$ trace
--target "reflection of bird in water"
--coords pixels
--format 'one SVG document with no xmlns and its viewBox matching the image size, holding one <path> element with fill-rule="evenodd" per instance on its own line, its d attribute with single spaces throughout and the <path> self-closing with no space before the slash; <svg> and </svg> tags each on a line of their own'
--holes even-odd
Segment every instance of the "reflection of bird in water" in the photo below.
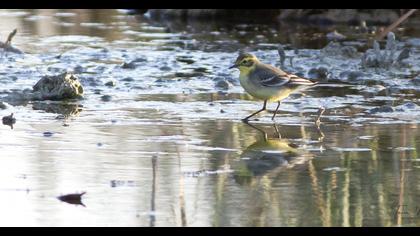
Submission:
<svg viewBox="0 0 420 236">
<path fill-rule="evenodd" d="M 243 165 L 242 165 L 237 172 L 237 178 L 243 178 L 252 177 L 264 175 L 271 173 L 275 173 L 284 168 L 289 168 L 293 167 L 297 164 L 301 164 L 310 159 L 312 155 L 304 150 L 299 148 L 299 145 L 291 142 L 287 139 L 281 137 L 276 126 L 274 125 L 277 135 L 275 138 L 269 138 L 266 132 L 248 123 L 246 124 L 250 126 L 263 134 L 263 139 L 258 140 L 249 146 L 242 152 L 241 157 Z"/>
</svg>

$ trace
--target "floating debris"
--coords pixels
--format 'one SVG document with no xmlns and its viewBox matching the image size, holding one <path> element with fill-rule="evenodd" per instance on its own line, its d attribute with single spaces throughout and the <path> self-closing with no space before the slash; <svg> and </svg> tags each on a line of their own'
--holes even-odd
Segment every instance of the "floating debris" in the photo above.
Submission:
<svg viewBox="0 0 420 236">
<path fill-rule="evenodd" d="M 3 125 L 7 125 L 11 127 L 11 129 L 13 129 L 13 125 L 16 123 L 16 119 L 12 116 L 15 114 L 11 113 L 12 114 L 8 116 L 4 116 L 2 119 L 2 121 Z"/>
<path fill-rule="evenodd" d="M 85 207 L 87 207 L 82 203 L 81 198 L 87 192 L 81 192 L 83 193 L 70 194 L 64 195 L 57 197 L 60 200 L 67 203 L 77 205 L 81 205 Z"/>
</svg>

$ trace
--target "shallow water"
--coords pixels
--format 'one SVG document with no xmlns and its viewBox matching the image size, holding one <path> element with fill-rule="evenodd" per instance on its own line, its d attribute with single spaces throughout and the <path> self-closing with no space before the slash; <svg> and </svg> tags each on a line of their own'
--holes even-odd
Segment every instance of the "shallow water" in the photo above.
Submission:
<svg viewBox="0 0 420 236">
<path fill-rule="evenodd" d="M 314 28 L 289 27 L 290 37 L 283 36 L 284 25 L 201 23 L 191 22 L 189 27 L 177 22 L 156 22 L 115 10 L 33 10 L 0 10 L 0 41 L 14 28 L 19 28 L 12 45 L 24 51 L 25 55 L 2 54 L 0 60 L 1 101 L 12 91 L 30 88 L 45 74 L 55 74 L 68 70 L 75 72 L 85 87 L 85 97 L 82 101 L 56 102 L 30 102 L 6 101 L 7 108 L 0 111 L 2 117 L 13 112 L 18 122 L 12 127 L 0 125 L 0 225 L 9 226 L 239 226 L 420 226 L 420 158 L 417 151 L 420 147 L 419 93 L 414 87 L 378 92 L 374 85 L 327 84 L 305 91 L 305 95 L 297 94 L 283 102 L 274 127 L 270 119 L 272 113 L 264 113 L 250 126 L 239 120 L 260 107 L 261 103 L 246 95 L 237 82 L 238 72 L 225 69 L 235 60 L 237 49 L 248 47 L 268 63 L 279 65 L 276 48 L 279 41 L 291 48 L 321 49 L 327 43 L 320 32 L 330 32 L 331 28 Z M 56 198 L 60 195 L 85 192 L 82 198 L 84 206 L 64 203 Z M 411 29 L 396 34 L 401 38 L 418 37 L 418 31 Z M 326 108 L 319 127 L 313 124 L 320 105 Z M 396 111 L 372 113 L 368 110 L 385 105 L 394 107 Z M 229 85 L 228 90 L 214 86 L 219 77 L 225 78 Z M 136 69 L 123 69 L 122 64 L 135 60 Z M 111 95 L 111 101 L 100 100 L 102 95 Z M 115 82 L 116 86 L 104 86 L 109 81 Z M 346 33 L 344 26 L 336 26 Z M 276 104 L 269 104 L 270 111 Z"/>
</svg>

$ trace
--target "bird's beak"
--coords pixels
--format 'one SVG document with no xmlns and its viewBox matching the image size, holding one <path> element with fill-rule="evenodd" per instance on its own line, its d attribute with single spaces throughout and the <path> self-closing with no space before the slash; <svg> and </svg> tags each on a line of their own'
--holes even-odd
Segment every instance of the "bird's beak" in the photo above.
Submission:
<svg viewBox="0 0 420 236">
<path fill-rule="evenodd" d="M 228 68 L 230 69 L 239 67 L 235 64 L 231 66 Z"/>
</svg>

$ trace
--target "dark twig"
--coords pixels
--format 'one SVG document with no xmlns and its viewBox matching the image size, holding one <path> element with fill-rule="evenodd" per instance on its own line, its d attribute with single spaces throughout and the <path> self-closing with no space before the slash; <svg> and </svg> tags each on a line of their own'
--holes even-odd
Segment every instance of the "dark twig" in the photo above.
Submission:
<svg viewBox="0 0 420 236">
<path fill-rule="evenodd" d="M 16 35 L 17 31 L 17 29 L 14 29 L 9 35 L 5 43 L 7 45 L 11 45 L 12 38 Z"/>
</svg>

